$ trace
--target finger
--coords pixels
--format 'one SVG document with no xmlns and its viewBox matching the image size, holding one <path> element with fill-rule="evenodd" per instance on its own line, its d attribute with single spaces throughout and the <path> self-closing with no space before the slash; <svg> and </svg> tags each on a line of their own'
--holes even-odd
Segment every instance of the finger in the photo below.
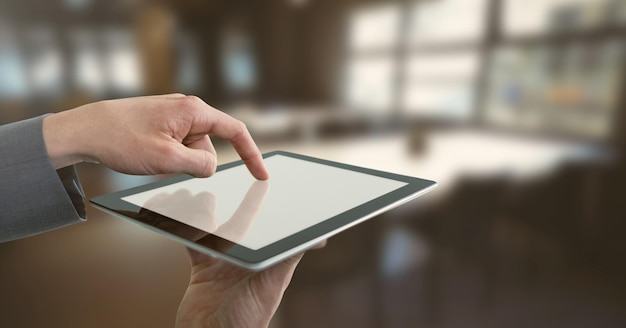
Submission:
<svg viewBox="0 0 626 328">
<path fill-rule="evenodd" d="M 189 137 L 183 140 L 183 144 L 188 147 L 194 149 L 198 149 L 207 151 L 213 154 L 215 158 L 217 158 L 217 154 L 213 144 L 210 139 L 209 135 L 201 135 L 197 136 Z"/>
<path fill-rule="evenodd" d="M 196 149 L 187 147 L 181 144 L 176 144 L 172 146 L 174 149 L 174 156 L 171 156 L 167 165 L 170 167 L 165 169 L 170 172 L 178 171 L 178 172 L 182 171 L 195 177 L 210 177 L 216 172 L 217 160 L 214 154 L 203 149 Z"/>
<path fill-rule="evenodd" d="M 219 113 L 219 118 L 213 126 L 214 128 L 212 132 L 215 135 L 226 140 L 232 145 L 254 177 L 260 180 L 266 180 L 270 177 L 264 163 L 262 155 L 247 129 L 243 123 L 219 111 L 214 110 Z"/>
<path fill-rule="evenodd" d="M 262 156 L 257 146 L 254 142 L 248 130 L 242 122 L 208 105 L 196 97 L 187 97 L 189 103 L 197 109 L 194 112 L 196 116 L 194 121 L 194 125 L 190 132 L 191 134 L 202 133 L 214 135 L 224 139 L 231 143 L 247 167 L 254 177 L 261 180 L 265 180 L 269 178 L 269 174 L 263 162 Z"/>
<path fill-rule="evenodd" d="M 191 265 L 193 267 L 201 263 L 212 263 L 219 260 L 214 257 L 210 255 L 206 254 L 203 253 L 190 248 L 186 248 L 188 253 Z"/>
<path fill-rule="evenodd" d="M 288 267 L 295 267 L 300 262 L 303 257 L 305 253 L 305 251 L 304 251 L 287 259 L 274 267 L 281 267 L 279 266 Z M 323 240 L 311 248 L 310 247 L 311 250 L 318 249 L 325 247 L 327 243 L 327 240 Z"/>
</svg>

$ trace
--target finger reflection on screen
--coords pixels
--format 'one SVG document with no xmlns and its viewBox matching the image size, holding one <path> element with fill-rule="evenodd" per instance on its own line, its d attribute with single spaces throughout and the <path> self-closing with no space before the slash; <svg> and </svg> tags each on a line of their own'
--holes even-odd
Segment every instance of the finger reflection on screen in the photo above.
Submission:
<svg viewBox="0 0 626 328">
<path fill-rule="evenodd" d="M 270 184 L 268 180 L 263 181 L 256 180 L 252 184 L 238 208 L 228 221 L 218 227 L 214 234 L 233 242 L 237 242 L 244 238 L 251 226 L 260 209 L 269 190 Z"/>
<path fill-rule="evenodd" d="M 215 213 L 217 204 L 217 199 L 211 192 L 205 191 L 194 194 L 188 189 L 181 189 L 171 193 L 159 193 L 145 202 L 143 207 L 168 218 L 184 223 L 184 226 L 168 220 L 160 221 L 157 227 L 185 238 L 193 240 L 199 240 L 209 234 L 213 234 L 233 242 L 237 242 L 244 238 L 260 209 L 269 190 L 269 181 L 254 181 L 250 186 L 241 203 L 231 217 L 219 226 Z M 189 229 L 190 226 L 197 229 Z"/>
<path fill-rule="evenodd" d="M 144 203 L 143 207 L 151 210 L 165 216 L 187 224 L 207 232 L 212 232 L 217 229 L 217 225 L 215 217 L 215 196 L 209 192 L 201 192 L 194 195 L 188 189 L 180 189 L 173 193 L 161 193 L 156 195 Z"/>
</svg>

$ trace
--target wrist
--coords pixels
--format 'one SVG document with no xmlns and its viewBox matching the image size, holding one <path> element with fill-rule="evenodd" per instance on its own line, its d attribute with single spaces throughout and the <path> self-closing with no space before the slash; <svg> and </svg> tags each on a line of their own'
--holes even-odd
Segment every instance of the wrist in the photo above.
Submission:
<svg viewBox="0 0 626 328">
<path fill-rule="evenodd" d="M 55 169 L 59 169 L 68 166 L 84 161 L 84 155 L 79 146 L 81 137 L 78 132 L 78 128 L 73 121 L 68 111 L 50 115 L 43 120 L 43 133 L 44 141 L 49 158 Z"/>
</svg>

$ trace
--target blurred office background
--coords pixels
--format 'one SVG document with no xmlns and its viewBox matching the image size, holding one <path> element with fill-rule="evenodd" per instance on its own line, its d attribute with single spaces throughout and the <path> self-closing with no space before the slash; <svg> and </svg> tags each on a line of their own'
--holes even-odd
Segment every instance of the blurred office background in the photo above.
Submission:
<svg viewBox="0 0 626 328">
<path fill-rule="evenodd" d="M 189 0 L 167 1 L 115 0 L 4 0 L 0 2 L 0 124 L 104 99 L 172 92 L 192 94 L 246 122 L 262 151 L 282 149 L 364 166 L 437 180 L 441 186 L 434 192 L 332 238 L 326 248 L 306 253 L 271 327 L 626 327 L 626 237 L 626 168 L 623 164 L 625 116 L 626 0 L 262 0 Z M 88 222 L 53 232 L 0 245 L 0 327 L 171 327 L 188 278 L 189 268 L 184 247 L 88 207 Z M 162 178 L 126 176 L 95 165 L 80 164 L 79 170 L 88 198 Z M 221 164 L 236 159 L 236 154 L 223 142 L 216 141 Z"/>
</svg>

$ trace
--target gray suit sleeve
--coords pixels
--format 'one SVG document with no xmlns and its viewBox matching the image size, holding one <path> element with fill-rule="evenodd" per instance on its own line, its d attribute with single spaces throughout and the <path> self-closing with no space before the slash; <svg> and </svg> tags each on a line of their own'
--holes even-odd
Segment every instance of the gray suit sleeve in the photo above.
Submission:
<svg viewBox="0 0 626 328">
<path fill-rule="evenodd" d="M 42 123 L 45 116 L 35 118 L 6 125 L 0 126 L 0 242 L 21 238 L 83 221 L 85 216 L 84 194 L 73 165 L 56 171 L 48 157 L 43 138 Z"/>
</svg>

